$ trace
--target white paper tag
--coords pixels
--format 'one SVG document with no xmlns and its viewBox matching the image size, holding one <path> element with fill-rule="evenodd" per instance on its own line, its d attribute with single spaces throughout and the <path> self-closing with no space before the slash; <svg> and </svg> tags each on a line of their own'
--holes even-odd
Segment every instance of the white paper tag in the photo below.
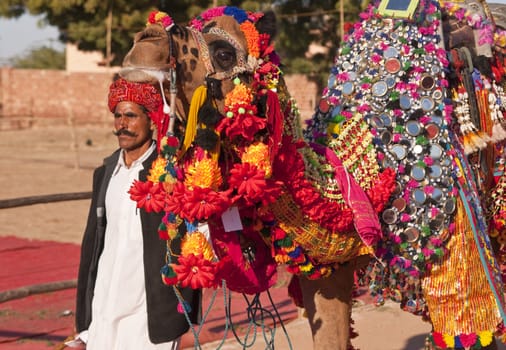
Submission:
<svg viewBox="0 0 506 350">
<path fill-rule="evenodd" d="M 228 232 L 242 230 L 243 228 L 239 212 L 237 207 L 232 207 L 225 211 L 222 215 L 222 221 L 225 231 Z"/>
</svg>

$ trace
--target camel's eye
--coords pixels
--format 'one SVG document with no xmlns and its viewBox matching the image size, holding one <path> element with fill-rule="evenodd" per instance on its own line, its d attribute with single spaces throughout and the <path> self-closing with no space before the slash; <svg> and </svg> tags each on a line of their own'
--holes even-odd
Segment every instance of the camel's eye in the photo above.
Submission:
<svg viewBox="0 0 506 350">
<path fill-rule="evenodd" d="M 212 58 L 215 69 L 220 70 L 227 71 L 233 68 L 237 64 L 237 60 L 236 51 L 234 47 L 227 42 L 222 40 L 213 42 L 209 45 Z"/>
</svg>

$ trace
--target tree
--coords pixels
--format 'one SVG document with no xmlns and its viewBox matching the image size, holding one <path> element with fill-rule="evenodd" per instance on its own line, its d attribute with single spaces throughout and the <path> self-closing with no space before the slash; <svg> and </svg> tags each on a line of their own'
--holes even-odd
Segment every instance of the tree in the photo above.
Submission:
<svg viewBox="0 0 506 350">
<path fill-rule="evenodd" d="M 9 60 L 10 66 L 11 64 L 14 68 L 29 69 L 50 69 L 65 70 L 65 52 L 58 51 L 50 47 L 42 46 L 37 48 L 33 49 L 26 55 L 15 56 Z"/>
<path fill-rule="evenodd" d="M 215 2 L 220 5 L 229 3 L 228 1 L 198 0 L 161 0 L 157 1 L 147 0 L 55 0 L 1 0 L 0 5 L 0 16 L 11 18 L 20 16 L 25 13 L 29 13 L 33 15 L 44 15 L 47 23 L 57 27 L 60 32 L 60 41 L 77 44 L 78 49 L 85 51 L 92 51 L 97 50 L 102 52 L 106 58 L 106 63 L 120 64 L 131 46 L 135 33 L 143 29 L 150 12 L 156 8 L 169 12 L 175 21 L 179 23 L 187 23 L 192 16 L 211 6 Z"/>
<path fill-rule="evenodd" d="M 302 73 L 308 75 L 321 86 L 327 77 L 338 47 L 342 39 L 340 31 L 340 15 L 341 5 L 339 0 L 283 0 L 277 2 L 276 10 L 280 27 L 279 33 L 276 43 L 276 48 L 282 59 L 287 73 Z M 344 22 L 354 22 L 358 20 L 358 15 L 368 1 L 343 0 L 344 16 Z M 307 50 L 312 47 L 316 50 Z"/>
<path fill-rule="evenodd" d="M 286 72 L 297 72 L 311 74 L 316 77 L 327 73 L 340 40 L 338 31 L 339 19 L 339 0 L 185 0 L 138 0 L 134 1 L 128 0 L 1 0 L 0 5 L 0 16 L 9 17 L 17 17 L 26 12 L 35 15 L 44 14 L 46 23 L 58 27 L 61 41 L 75 43 L 80 50 L 89 51 L 100 50 L 106 58 L 106 64 L 120 64 L 131 46 L 135 33 L 144 28 L 148 14 L 156 8 L 169 13 L 176 23 L 187 23 L 189 19 L 210 7 L 224 5 L 236 6 L 251 11 L 264 11 L 273 8 L 278 16 L 280 26 L 276 42 L 276 46 L 284 63 Z M 344 4 L 346 21 L 355 21 L 364 1 L 350 0 L 343 0 Z M 310 63 L 306 56 L 309 45 L 313 43 L 327 49 L 322 53 L 311 57 Z"/>
</svg>

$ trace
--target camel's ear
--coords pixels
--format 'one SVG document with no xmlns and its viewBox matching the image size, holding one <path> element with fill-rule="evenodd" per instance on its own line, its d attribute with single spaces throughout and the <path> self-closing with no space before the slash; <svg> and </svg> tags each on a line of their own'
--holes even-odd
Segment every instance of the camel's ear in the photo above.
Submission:
<svg viewBox="0 0 506 350">
<path fill-rule="evenodd" d="M 259 33 L 266 33 L 270 35 L 271 40 L 276 36 L 277 32 L 277 26 L 275 13 L 272 11 L 268 11 L 264 13 L 264 14 L 258 21 L 256 24 L 256 27 Z"/>
</svg>

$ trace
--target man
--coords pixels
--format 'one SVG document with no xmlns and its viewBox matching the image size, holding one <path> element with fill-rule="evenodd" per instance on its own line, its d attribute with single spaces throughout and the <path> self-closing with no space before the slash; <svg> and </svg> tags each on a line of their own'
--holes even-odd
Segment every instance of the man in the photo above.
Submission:
<svg viewBox="0 0 506 350">
<path fill-rule="evenodd" d="M 160 274 L 160 268 L 164 263 L 167 252 L 166 242 L 159 239 L 157 232 L 163 213 L 149 213 L 136 207 L 136 202 L 130 199 L 128 192 L 134 180 L 145 181 L 152 162 L 157 158 L 156 144 L 153 140 L 154 123 L 150 118 L 157 120 L 156 116 L 161 113 L 163 100 L 158 90 L 149 84 L 130 83 L 121 78 L 111 84 L 109 95 L 109 108 L 114 114 L 114 133 L 118 138 L 119 149 L 104 160 L 104 164 L 95 170 L 93 178 L 93 195 L 86 230 L 83 238 L 77 290 L 76 325 L 77 331 L 87 339 L 87 348 L 92 350 L 113 349 L 123 350 L 132 349 L 178 349 L 181 335 L 187 331 L 189 326 L 184 314 L 177 312 L 179 301 L 172 288 L 163 284 Z M 189 315 L 191 321 L 195 323 L 199 314 L 200 292 L 182 288 L 181 295 L 191 308 Z"/>
</svg>

